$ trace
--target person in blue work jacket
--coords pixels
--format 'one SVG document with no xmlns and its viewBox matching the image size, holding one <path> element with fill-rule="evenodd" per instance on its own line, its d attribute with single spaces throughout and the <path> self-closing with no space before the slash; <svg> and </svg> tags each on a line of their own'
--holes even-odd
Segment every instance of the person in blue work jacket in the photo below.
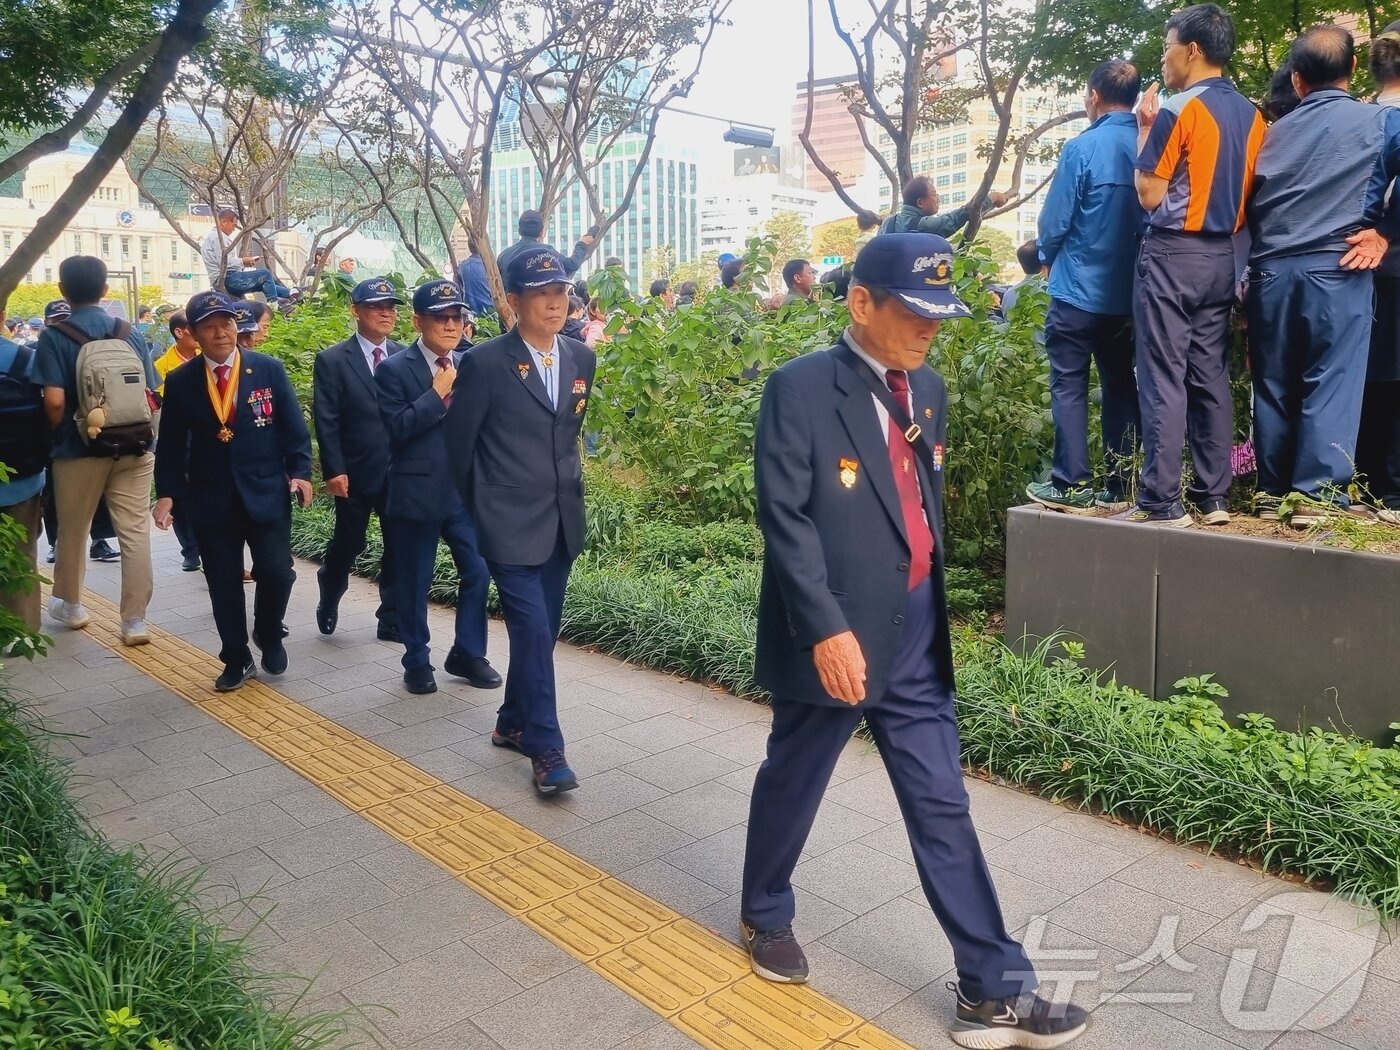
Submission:
<svg viewBox="0 0 1400 1050">
<path fill-rule="evenodd" d="M 1040 261 L 1051 269 L 1045 339 L 1051 378 L 1051 406 L 1055 429 L 1055 449 L 1051 480 L 1029 484 L 1026 495 L 1039 504 L 1070 513 L 1089 513 L 1096 507 L 1127 510 L 1132 456 L 1140 426 L 1132 321 L 1132 277 L 1145 217 L 1134 184 L 1137 130 L 1132 109 L 1141 90 L 1141 75 L 1133 64 L 1115 59 L 1098 65 L 1089 79 L 1084 106 L 1092 126 L 1066 144 L 1040 216 L 1038 246 Z M 1101 423 L 1108 470 L 1105 487 L 1095 493 L 1088 437 L 1090 361 L 1097 363 L 1101 388 Z"/>
<path fill-rule="evenodd" d="M 1260 515 L 1278 517 L 1282 498 L 1295 493 L 1307 498 L 1289 513 L 1289 524 L 1303 528 L 1348 505 L 1373 320 L 1374 283 L 1371 271 L 1381 264 L 1390 242 L 1400 236 L 1400 203 L 1386 193 L 1400 171 L 1400 110 L 1364 103 L 1347 93 L 1356 62 L 1354 38 L 1343 28 L 1324 24 L 1307 30 L 1290 47 L 1294 85 L 1302 103 L 1270 128 L 1260 152 L 1247 213 L 1252 239 L 1247 303 L 1255 409 L 1254 441 L 1258 462 Z"/>
</svg>

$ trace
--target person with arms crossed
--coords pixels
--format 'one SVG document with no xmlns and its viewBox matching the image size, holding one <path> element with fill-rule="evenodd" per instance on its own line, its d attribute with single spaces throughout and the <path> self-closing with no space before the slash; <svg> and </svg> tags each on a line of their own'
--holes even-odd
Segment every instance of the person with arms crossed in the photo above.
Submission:
<svg viewBox="0 0 1400 1050">
<path fill-rule="evenodd" d="M 575 789 L 579 781 L 568 765 L 558 720 L 554 658 L 568 576 L 584 542 L 585 524 L 580 436 L 596 367 L 595 354 L 582 343 L 561 335 L 567 315 L 570 283 L 565 261 L 550 247 L 537 247 L 516 254 L 505 276 L 508 301 L 518 320 L 513 331 L 477 345 L 462 359 L 448 414 L 448 443 L 453 452 L 452 474 L 478 525 L 482 549 L 499 594 L 510 642 L 510 668 L 491 743 L 520 751 L 530 758 L 536 791 L 544 795 Z"/>
<path fill-rule="evenodd" d="M 356 334 L 319 352 L 313 364 L 313 413 L 325 487 L 335 501 L 335 528 L 317 575 L 319 591 L 316 620 L 320 633 L 330 636 L 338 626 L 338 604 L 346 592 L 353 563 L 365 547 L 370 513 L 378 514 L 382 529 L 387 492 L 390 440 L 379 412 L 375 373 L 385 360 L 405 349 L 390 337 L 398 321 L 397 307 L 404 303 L 388 278 L 378 277 L 360 282 L 352 292 L 350 309 L 355 319 Z M 377 638 L 387 641 L 400 641 L 394 604 L 392 547 L 385 543 L 378 581 L 379 596 Z"/>
<path fill-rule="evenodd" d="M 466 307 L 458 286 L 440 278 L 417 287 L 412 298 L 414 325 L 420 337 L 402 353 L 386 358 L 374 372 L 378 407 L 390 446 L 387 486 L 382 525 L 386 550 L 393 548 L 393 604 L 405 653 L 402 659 L 405 688 L 416 695 L 435 692 L 437 687 L 429 657 L 428 597 L 440 539 L 446 542 L 459 576 L 453 644 L 444 662 L 445 672 L 483 690 L 501 685 L 501 678 L 486 658 L 488 573 L 480 552 L 477 525 L 452 483 L 451 461 L 465 452 L 449 444 L 444 420 L 453 397 L 457 349 L 463 333 Z"/>
<path fill-rule="evenodd" d="M 839 755 L 863 718 L 873 735 L 900 804 L 923 889 L 953 949 L 957 970 L 954 1042 L 973 1048 L 1061 1047 L 1086 1029 L 1086 1012 L 1068 1003 L 1051 1004 L 1035 995 L 1036 974 L 1021 945 L 1010 937 L 969 812 L 953 699 L 954 681 L 944 582 L 942 497 L 948 406 L 946 386 L 925 360 L 943 319 L 971 316 L 952 288 L 953 252 L 946 239 L 908 232 L 878 236 L 856 256 L 848 295 L 851 323 L 838 346 L 790 360 L 768 378 L 759 412 L 755 460 L 759 523 L 766 542 L 757 629 L 756 679 L 773 694 L 771 733 L 751 798 L 741 897 L 741 931 L 755 973 L 768 980 L 798 984 L 808 979 L 808 961 L 792 930 L 796 904 L 791 879 Z"/>
<path fill-rule="evenodd" d="M 180 514 L 191 518 L 202 559 L 214 618 L 220 638 L 223 669 L 213 686 L 217 692 L 234 691 L 257 673 L 251 655 L 243 580 L 243 546 L 251 550 L 254 591 L 252 642 L 261 649 L 263 670 L 272 676 L 285 673 L 288 663 L 282 626 L 295 578 L 290 543 L 291 501 L 307 507 L 312 498 L 310 434 L 282 362 L 238 345 L 235 318 L 238 302 L 214 290 L 195 294 L 185 308 L 186 317 L 202 353 L 168 374 L 155 465 L 156 502 L 151 513 L 157 527 L 165 531 Z"/>
</svg>

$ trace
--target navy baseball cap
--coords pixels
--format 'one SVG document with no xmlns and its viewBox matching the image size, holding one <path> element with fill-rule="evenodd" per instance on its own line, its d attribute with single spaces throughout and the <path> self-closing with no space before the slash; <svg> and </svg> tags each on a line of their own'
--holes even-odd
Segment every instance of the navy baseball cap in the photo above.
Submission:
<svg viewBox="0 0 1400 1050">
<path fill-rule="evenodd" d="M 504 280 L 506 291 L 516 292 L 558 284 L 572 284 L 571 279 L 565 269 L 562 257 L 552 247 L 544 246 L 540 248 L 519 252 L 511 260 Z"/>
<path fill-rule="evenodd" d="M 66 299 L 56 299 L 46 304 L 43 313 L 43 324 L 67 319 L 72 313 L 71 306 Z"/>
<path fill-rule="evenodd" d="M 412 299 L 412 309 L 415 314 L 435 313 L 454 308 L 463 310 L 467 307 L 460 289 L 454 282 L 444 279 L 436 279 L 419 286 L 414 291 Z"/>
<path fill-rule="evenodd" d="M 260 323 L 254 319 L 252 309 L 244 303 L 237 303 L 234 309 L 234 316 L 238 333 L 244 333 L 256 331 Z"/>
<path fill-rule="evenodd" d="M 188 324 L 193 328 L 210 317 L 220 314 L 237 317 L 238 303 L 225 293 L 215 290 L 199 292 L 188 300 L 185 311 Z"/>
<path fill-rule="evenodd" d="M 353 304 L 360 305 L 376 303 L 391 302 L 400 306 L 404 301 L 398 294 L 392 283 L 386 277 L 375 277 L 359 282 L 353 290 L 351 300 Z"/>
<path fill-rule="evenodd" d="M 28 318 L 26 325 L 32 329 L 38 328 L 43 325 L 43 318 L 37 316 Z"/>
<path fill-rule="evenodd" d="M 898 297 L 904 306 L 922 317 L 938 320 L 971 317 L 971 312 L 955 291 L 953 285 L 954 253 L 947 239 L 931 234 L 911 232 L 877 235 L 861 249 L 855 260 L 852 273 L 855 280 L 866 287 L 882 289 Z"/>
</svg>

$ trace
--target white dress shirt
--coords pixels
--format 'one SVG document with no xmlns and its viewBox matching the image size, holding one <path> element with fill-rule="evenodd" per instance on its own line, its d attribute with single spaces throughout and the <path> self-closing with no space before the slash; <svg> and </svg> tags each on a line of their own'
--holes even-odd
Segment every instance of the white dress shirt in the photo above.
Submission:
<svg viewBox="0 0 1400 1050">
<path fill-rule="evenodd" d="M 526 345 L 543 380 L 545 389 L 551 403 L 557 410 L 558 404 L 558 373 L 560 361 L 560 346 L 557 336 L 553 339 L 552 347 L 547 351 L 541 351 L 526 341 Z M 552 356 L 553 363 L 551 367 L 546 367 L 543 361 L 546 352 Z"/>
<path fill-rule="evenodd" d="M 886 373 L 889 369 L 875 360 L 860 346 L 848 329 L 844 334 L 843 338 L 852 351 L 873 371 L 879 381 L 887 386 Z M 879 420 L 881 433 L 888 447 L 890 414 L 880 398 L 872 392 L 871 396 Z M 913 420 L 912 388 L 911 383 L 906 410 Z"/>
<path fill-rule="evenodd" d="M 366 363 L 373 375 L 375 370 L 374 355 L 375 348 L 381 350 L 383 358 L 387 358 L 388 354 L 387 345 L 387 340 L 378 346 L 364 338 L 360 333 L 356 332 L 356 338 L 364 356 Z"/>
</svg>

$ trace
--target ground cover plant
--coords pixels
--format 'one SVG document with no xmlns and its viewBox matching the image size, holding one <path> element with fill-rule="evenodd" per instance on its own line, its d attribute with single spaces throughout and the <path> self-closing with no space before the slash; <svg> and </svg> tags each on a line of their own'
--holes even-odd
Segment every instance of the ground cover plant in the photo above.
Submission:
<svg viewBox="0 0 1400 1050">
<path fill-rule="evenodd" d="M 140 852 L 115 850 L 87 826 L 69 797 L 66 766 L 43 749 L 44 730 L 18 702 L 0 694 L 0 1046 L 10 1050 L 298 1050 L 361 1045 L 344 1015 L 295 1013 L 297 993 L 307 982 L 259 973 L 246 941 L 199 907 L 196 895 L 201 877 L 187 866 L 157 865 Z"/>
</svg>

